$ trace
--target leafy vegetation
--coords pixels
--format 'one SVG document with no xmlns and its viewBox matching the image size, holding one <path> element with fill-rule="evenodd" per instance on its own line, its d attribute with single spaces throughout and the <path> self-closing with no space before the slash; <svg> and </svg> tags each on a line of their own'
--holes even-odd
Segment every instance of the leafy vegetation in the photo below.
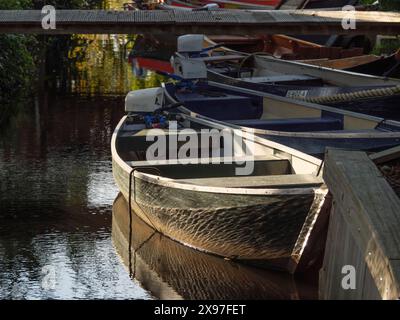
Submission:
<svg viewBox="0 0 400 320">
<path fill-rule="evenodd" d="M 399 11 L 400 9 L 400 0 L 380 0 L 379 3 L 380 3 L 380 7 L 382 10 L 389 11 Z"/>
<path fill-rule="evenodd" d="M 50 74 L 56 72 L 55 66 L 62 66 L 65 61 L 68 57 L 68 50 L 71 40 L 71 36 L 46 37 L 44 36 L 37 37 L 33 36 L 7 34 L 5 35 L 0 35 L 0 124 L 11 115 L 17 112 L 19 108 L 20 102 L 33 92 L 35 80 L 38 79 L 40 63 L 43 60 L 47 61 L 45 70 L 50 72 Z M 44 4 L 53 5 L 58 9 L 99 8 L 103 1 L 99 0 L 0 0 L 0 10 L 19 9 L 41 9 Z"/>
<path fill-rule="evenodd" d="M 36 47 L 36 39 L 32 36 L 28 36 L 7 34 L 5 35 L 0 35 L 0 124 L 11 114 L 16 111 L 19 101 L 15 101 L 16 97 L 23 97 L 29 90 L 35 76 L 34 50 L 31 49 Z M 30 0 L 0 0 L 0 9 L 16 9 L 31 8 L 32 4 Z"/>
<path fill-rule="evenodd" d="M 381 10 L 393 11 L 397 11 L 400 10 L 400 0 L 379 0 L 379 6 Z M 361 3 L 364 4 L 368 5 L 372 4 L 377 1 L 375 0 L 361 0 Z"/>
</svg>

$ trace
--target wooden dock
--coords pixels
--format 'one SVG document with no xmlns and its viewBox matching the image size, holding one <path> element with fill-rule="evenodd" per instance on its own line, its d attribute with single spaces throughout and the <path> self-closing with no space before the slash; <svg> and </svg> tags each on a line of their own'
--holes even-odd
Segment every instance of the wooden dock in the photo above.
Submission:
<svg viewBox="0 0 400 320">
<path fill-rule="evenodd" d="M 324 179 L 333 198 L 323 265 L 320 274 L 320 290 L 319 295 L 321 299 L 400 299 L 400 200 L 374 162 L 364 152 L 336 150 L 332 149 L 327 151 L 325 160 Z M 398 146 L 395 150 L 387 151 L 372 157 L 377 162 L 391 161 L 400 155 Z M 350 269 L 344 266 L 354 267 L 355 273 L 355 288 L 343 287 L 344 278 Z"/>
<path fill-rule="evenodd" d="M 253 33 L 286 34 L 392 34 L 400 34 L 400 14 L 388 12 L 372 12 L 358 11 L 354 12 L 356 20 L 356 29 L 345 30 L 342 26 L 342 18 L 346 17 L 347 13 L 342 11 L 287 10 L 256 11 L 244 10 L 186 11 L 170 11 L 164 10 L 142 11 L 71 10 L 56 10 L 56 29 L 42 29 L 42 19 L 45 15 L 39 10 L 0 10 L 0 33 L 70 34 L 78 33 L 83 34 L 141 34 L 145 33 L 162 34 L 186 34 L 191 33 L 214 34 L 230 34 L 241 35 Z"/>
</svg>

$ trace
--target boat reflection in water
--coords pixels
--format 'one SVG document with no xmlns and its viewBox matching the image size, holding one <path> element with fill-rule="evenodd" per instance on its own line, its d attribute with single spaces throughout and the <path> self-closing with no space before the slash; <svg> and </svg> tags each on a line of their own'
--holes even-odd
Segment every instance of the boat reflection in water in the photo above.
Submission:
<svg viewBox="0 0 400 320">
<path fill-rule="evenodd" d="M 129 271 L 142 285 L 145 289 L 150 291 L 155 297 L 162 299 L 317 299 L 317 288 L 311 285 L 300 282 L 294 280 L 293 276 L 283 273 L 252 268 L 186 247 L 158 233 L 132 212 L 132 220 L 130 221 L 127 202 L 120 193 L 115 200 L 113 207 L 112 238 L 115 247 Z M 129 240 L 131 236 L 131 248 L 129 248 Z M 130 233 L 130 224 L 132 228 Z"/>
</svg>

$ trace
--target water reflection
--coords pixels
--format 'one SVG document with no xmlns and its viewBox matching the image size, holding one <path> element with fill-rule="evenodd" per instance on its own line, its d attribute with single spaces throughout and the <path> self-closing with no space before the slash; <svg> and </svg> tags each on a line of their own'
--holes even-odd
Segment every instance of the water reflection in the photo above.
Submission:
<svg viewBox="0 0 400 320">
<path fill-rule="evenodd" d="M 188 248 L 156 232 L 135 215 L 133 215 L 132 232 L 132 246 L 136 251 L 132 250 L 131 261 L 131 271 L 146 289 L 153 293 L 157 297 L 163 299 L 311 299 L 316 299 L 316 288 L 299 281 L 295 281 L 292 276 L 284 273 L 266 271 L 248 267 Z M 114 245 L 124 261 L 125 265 L 129 267 L 129 222 L 128 207 L 124 198 L 120 194 L 116 199 L 113 206 L 113 227 L 112 232 Z"/>
<path fill-rule="evenodd" d="M 119 35 L 75 35 L 70 38 L 58 38 L 54 40 L 52 46 L 49 50 L 46 63 L 47 73 L 51 76 L 48 80 L 49 85 L 61 93 L 70 93 L 88 96 L 124 94 L 130 90 L 140 89 L 148 87 L 159 86 L 164 78 L 153 72 L 142 73 L 139 78 L 133 63 L 129 64 L 128 57 L 130 50 L 135 44 L 137 36 Z M 56 57 L 63 56 L 67 56 L 64 63 L 60 64 L 58 58 L 54 58 L 56 52 Z"/>
<path fill-rule="evenodd" d="M 112 131 L 122 115 L 123 98 L 107 98 L 85 99 L 74 97 L 45 97 L 20 114 L 13 125 L 0 138 L 0 298 L 20 299 L 59 298 L 151 298 L 144 290 L 132 282 L 119 260 L 111 243 L 111 206 L 117 192 L 112 176 L 110 156 L 110 142 Z M 44 290 L 43 283 L 46 273 L 45 265 L 56 270 L 56 286 L 50 290 Z"/>
</svg>

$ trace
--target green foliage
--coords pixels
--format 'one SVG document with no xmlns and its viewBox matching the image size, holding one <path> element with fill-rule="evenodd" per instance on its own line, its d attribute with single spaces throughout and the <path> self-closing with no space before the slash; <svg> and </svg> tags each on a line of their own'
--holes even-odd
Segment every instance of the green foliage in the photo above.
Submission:
<svg viewBox="0 0 400 320">
<path fill-rule="evenodd" d="M 32 8 L 32 1 L 30 0 L 0 0 L 0 10 L 10 10 L 23 9 L 27 9 Z"/>
<path fill-rule="evenodd" d="M 400 9 L 400 0 L 379 0 L 379 8 L 384 11 L 399 11 Z M 361 3 L 365 5 L 369 5 L 374 3 L 376 1 L 374 0 L 361 0 Z"/>
<path fill-rule="evenodd" d="M 399 11 L 400 9 L 400 0 L 380 0 L 380 7 L 382 10 L 389 11 Z"/>
<path fill-rule="evenodd" d="M 374 0 L 361 0 L 360 2 L 365 5 L 369 5 L 374 3 L 376 1 Z"/>
<path fill-rule="evenodd" d="M 33 56 L 34 48 L 36 44 L 34 36 L 28 36 L 7 34 L 5 35 L 0 35 L 0 123 L 16 111 L 20 99 L 28 93 L 34 78 L 35 72 L 35 65 Z M 30 0 L 0 0 L 0 10 L 11 9 L 20 9 L 31 8 L 32 4 Z"/>
<path fill-rule="evenodd" d="M 371 53 L 373 54 L 380 55 L 388 55 L 393 53 L 397 51 L 400 47 L 400 40 L 399 38 L 393 39 L 388 38 L 390 39 L 382 39 L 380 45 L 376 45 L 372 51 Z"/>
<path fill-rule="evenodd" d="M 48 49 L 40 52 L 40 47 L 36 37 L 32 36 L 18 35 L 6 34 L 8 35 L 0 35 L 0 124 L 12 114 L 16 112 L 21 101 L 32 92 L 38 69 L 39 60 L 43 58 L 43 52 L 47 57 L 51 57 L 51 61 L 46 64 L 51 73 L 57 66 L 63 65 L 68 55 L 68 50 L 71 40 L 71 36 L 53 37 L 48 37 L 42 43 Z M 100 8 L 102 0 L 0 0 L 0 10 L 36 9 L 40 9 L 45 5 L 52 5 L 59 9 L 93 9 Z"/>
<path fill-rule="evenodd" d="M 44 4 L 48 5 L 52 5 L 57 9 L 98 9 L 101 2 L 102 1 L 96 0 L 48 0 L 44 1 L 38 0 L 34 0 L 34 7 L 37 9 L 42 8 Z M 5 0 L 0 0 L 0 1 L 4 1 Z"/>
</svg>

